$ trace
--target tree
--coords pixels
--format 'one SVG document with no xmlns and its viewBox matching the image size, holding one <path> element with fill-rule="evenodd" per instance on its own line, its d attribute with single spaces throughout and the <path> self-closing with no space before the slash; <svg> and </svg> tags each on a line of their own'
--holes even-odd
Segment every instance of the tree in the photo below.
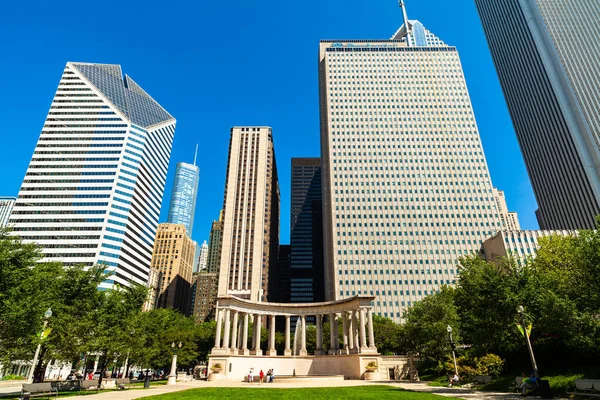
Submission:
<svg viewBox="0 0 600 400">
<path fill-rule="evenodd" d="M 407 346 L 405 339 L 403 326 L 396 324 L 393 320 L 377 315 L 373 315 L 373 324 L 375 344 L 379 352 L 384 355 L 401 354 L 406 352 Z"/>
</svg>

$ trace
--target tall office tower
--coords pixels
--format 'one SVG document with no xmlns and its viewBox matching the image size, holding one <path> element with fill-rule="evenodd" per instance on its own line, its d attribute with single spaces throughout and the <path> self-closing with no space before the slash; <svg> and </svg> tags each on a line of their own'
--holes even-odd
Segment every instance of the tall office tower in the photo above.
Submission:
<svg viewBox="0 0 600 400">
<path fill-rule="evenodd" d="M 158 227 L 152 258 L 151 269 L 161 275 L 157 304 L 157 308 L 174 308 L 185 314 L 189 314 L 190 289 L 192 282 L 195 248 L 193 242 L 187 235 L 185 225 L 181 224 L 162 223 Z"/>
<path fill-rule="evenodd" d="M 595 216 L 600 214 L 600 81 L 598 65 L 600 58 L 600 3 L 596 0 L 574 0 L 564 1 L 542 0 L 475 0 L 479 12 L 536 197 L 539 207 L 536 213 L 541 229 L 595 229 Z"/>
<path fill-rule="evenodd" d="M 193 274 L 194 273 L 198 272 L 199 268 L 200 255 L 201 251 L 201 246 L 195 241 L 193 241 L 194 246 L 195 250 L 194 257 Z"/>
<path fill-rule="evenodd" d="M 278 260 L 279 232 L 279 214 L 280 196 L 272 132 L 271 127 L 233 127 L 231 133 L 223 211 L 224 210 L 218 296 L 230 295 L 254 301 L 268 301 L 269 273 L 276 268 Z"/>
<path fill-rule="evenodd" d="M 493 188 L 493 192 L 496 205 L 502 224 L 502 230 L 511 230 L 516 231 L 520 230 L 520 224 L 518 219 L 518 215 L 516 212 L 512 212 L 508 210 L 507 204 L 505 196 L 504 191 Z"/>
<path fill-rule="evenodd" d="M 12 209 L 16 201 L 16 197 L 0 197 L 0 228 L 6 227 L 8 224 Z"/>
<path fill-rule="evenodd" d="M 223 219 L 223 211 L 220 211 L 219 221 L 213 221 L 210 234 L 208 246 L 209 246 L 207 265 L 208 272 L 213 273 L 218 273 L 220 267 L 221 249 L 222 245 L 221 241 L 222 237 Z"/>
<path fill-rule="evenodd" d="M 291 188 L 291 205 L 290 242 L 291 250 L 290 273 L 290 295 L 292 303 L 320 302 L 325 300 L 324 291 L 323 221 L 322 212 L 321 163 L 320 158 L 292 158 Z"/>
<path fill-rule="evenodd" d="M 195 164 L 193 165 L 182 162 L 177 164 L 173 185 L 170 205 L 168 215 L 167 223 L 182 224 L 186 227 L 187 234 L 191 239 L 192 235 L 199 179 L 199 169 Z"/>
<path fill-rule="evenodd" d="M 213 273 L 201 272 L 195 276 L 195 280 L 192 288 L 192 292 L 191 314 L 197 323 L 202 323 L 214 319 L 216 303 L 218 283 L 218 273 Z"/>
<path fill-rule="evenodd" d="M 10 224 L 14 225 L 14 233 L 19 235 L 27 242 L 36 242 L 41 246 L 45 261 L 62 261 L 66 266 L 104 264 L 112 275 L 100 288 L 112 288 L 114 284 L 147 284 L 154 240 L 160 212 L 176 120 L 127 75 L 123 78 L 120 65 L 75 63 L 69 62 L 65 68 L 12 213 Z"/>
<path fill-rule="evenodd" d="M 446 45 L 419 22 L 405 18 L 405 23 L 391 40 L 321 40 L 319 69 L 320 85 L 322 170 L 323 187 L 326 299 L 333 300 L 361 294 L 376 296 L 374 307 L 378 314 L 399 320 L 406 307 L 439 289 L 441 285 L 454 283 L 458 257 L 478 251 L 483 240 L 501 228 L 500 218 L 494 208 L 492 185 L 458 53 L 455 47 Z"/>
<path fill-rule="evenodd" d="M 200 253 L 198 259 L 198 271 L 194 271 L 196 272 L 201 271 L 206 271 L 207 267 L 208 255 L 208 245 L 206 241 L 205 240 L 201 246 L 201 248 Z"/>
</svg>

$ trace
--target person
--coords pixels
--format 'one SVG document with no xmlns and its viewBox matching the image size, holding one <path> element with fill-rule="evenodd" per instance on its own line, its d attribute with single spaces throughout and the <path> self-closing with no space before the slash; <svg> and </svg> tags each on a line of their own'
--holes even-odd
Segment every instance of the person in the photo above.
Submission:
<svg viewBox="0 0 600 400">
<path fill-rule="evenodd" d="M 460 379 L 459 377 L 455 372 L 451 379 L 450 377 L 448 388 L 449 387 L 452 387 L 457 384 L 459 384 L 458 383 Z"/>
<path fill-rule="evenodd" d="M 94 372 L 92 371 L 90 371 L 88 375 L 88 378 L 86 379 L 91 380 L 94 378 Z"/>
<path fill-rule="evenodd" d="M 525 373 L 522 374 L 523 378 L 521 386 L 519 388 L 521 391 L 522 395 L 526 395 L 529 390 L 533 391 L 534 390 L 536 389 L 537 385 L 537 380 L 534 373 L 533 371 L 528 378 Z"/>
<path fill-rule="evenodd" d="M 266 382 L 269 383 L 271 382 L 271 371 L 272 371 L 270 368 L 267 372 L 267 378 Z"/>
<path fill-rule="evenodd" d="M 248 381 L 250 384 L 253 383 L 254 368 L 250 368 L 248 376 Z"/>
<path fill-rule="evenodd" d="M 264 377 L 265 375 L 262 369 L 261 369 L 259 373 L 259 381 L 261 385 L 264 381 Z"/>
<path fill-rule="evenodd" d="M 270 382 L 273 383 L 274 381 L 274 371 L 275 370 L 271 369 L 271 373 Z"/>
</svg>

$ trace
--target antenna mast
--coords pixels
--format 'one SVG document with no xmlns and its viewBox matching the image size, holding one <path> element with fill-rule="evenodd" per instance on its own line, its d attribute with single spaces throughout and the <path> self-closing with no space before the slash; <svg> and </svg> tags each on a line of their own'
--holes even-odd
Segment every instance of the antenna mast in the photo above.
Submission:
<svg viewBox="0 0 600 400">
<path fill-rule="evenodd" d="M 194 159 L 194 161 L 193 165 L 196 166 L 197 155 L 198 151 L 198 145 L 197 143 L 196 147 Z"/>
<path fill-rule="evenodd" d="M 411 30 L 406 8 L 404 1 L 405 0 L 399 0 L 399 5 L 402 10 L 403 14 L 405 32 L 407 41 L 408 48 L 413 46 L 412 41 L 412 39 L 410 35 Z"/>
</svg>

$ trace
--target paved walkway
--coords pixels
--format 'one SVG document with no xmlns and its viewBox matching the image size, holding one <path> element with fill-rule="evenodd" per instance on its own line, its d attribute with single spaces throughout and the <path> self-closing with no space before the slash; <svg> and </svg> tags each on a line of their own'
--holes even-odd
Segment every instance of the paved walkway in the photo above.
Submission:
<svg viewBox="0 0 600 400">
<path fill-rule="evenodd" d="M 382 381 L 378 382 L 370 381 L 348 380 L 343 381 L 337 380 L 304 380 L 297 382 L 284 382 L 278 383 L 277 378 L 273 384 L 251 384 L 240 382 L 218 381 L 212 382 L 196 381 L 169 386 L 159 386 L 144 390 L 130 390 L 102 393 L 94 395 L 69 397 L 69 400 L 132 400 L 144 397 L 170 393 L 197 388 L 222 387 L 267 388 L 302 388 L 331 387 L 344 387 L 374 385 L 386 385 L 419 392 L 425 392 L 438 395 L 469 400 L 510 400 L 523 399 L 519 396 L 514 394 L 475 391 L 461 388 L 431 387 L 422 382 L 414 383 Z"/>
</svg>

